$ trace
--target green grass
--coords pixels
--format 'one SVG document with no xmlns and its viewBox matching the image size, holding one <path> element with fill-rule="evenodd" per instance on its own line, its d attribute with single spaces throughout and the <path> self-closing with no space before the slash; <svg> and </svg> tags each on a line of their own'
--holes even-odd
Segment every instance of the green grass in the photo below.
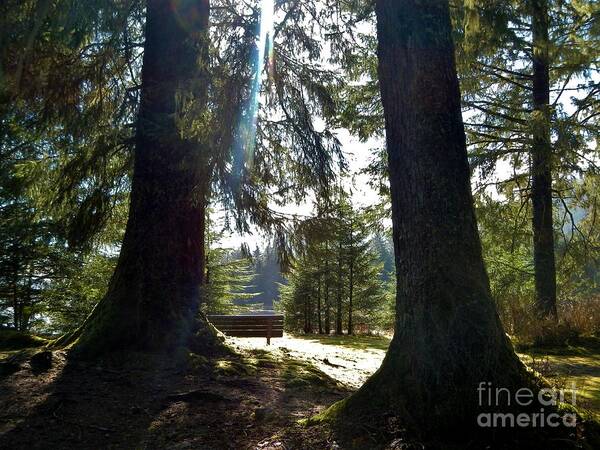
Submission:
<svg viewBox="0 0 600 450">
<path fill-rule="evenodd" d="M 574 382 L 577 390 L 577 406 L 591 412 L 600 417 L 600 338 L 580 338 L 576 344 L 557 348 L 531 348 L 522 350 L 519 354 L 524 361 L 558 386 L 570 390 Z"/>
<path fill-rule="evenodd" d="M 351 335 L 353 336 L 343 335 L 328 335 L 330 336 L 314 334 L 316 335 L 294 335 L 295 338 L 315 341 L 325 345 L 334 345 L 346 347 L 359 350 L 376 349 L 386 351 L 392 338 L 385 336 Z"/>
<path fill-rule="evenodd" d="M 19 332 L 14 330 L 0 330 L 0 351 L 9 351 L 43 346 L 49 342 L 47 339 L 41 337 L 26 333 Z"/>
<path fill-rule="evenodd" d="M 576 383 L 577 393 L 577 406 L 593 413 L 596 417 L 600 417 L 600 338 L 588 337 L 579 339 L 577 343 L 566 347 L 548 348 L 525 348 L 518 352 L 520 357 L 529 365 L 546 377 L 549 381 L 567 390 L 567 399 L 572 385 Z M 387 350 L 391 338 L 384 336 L 376 336 L 296 335 L 295 338 L 306 340 L 315 341 L 325 345 L 335 345 L 360 350 L 374 349 Z"/>
</svg>

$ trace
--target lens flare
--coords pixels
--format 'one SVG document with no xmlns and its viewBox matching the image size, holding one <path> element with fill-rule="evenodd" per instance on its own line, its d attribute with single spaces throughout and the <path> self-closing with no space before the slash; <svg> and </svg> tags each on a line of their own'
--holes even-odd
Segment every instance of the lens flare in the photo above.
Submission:
<svg viewBox="0 0 600 450">
<path fill-rule="evenodd" d="M 234 182 L 238 182 L 245 167 L 250 167 L 253 161 L 256 142 L 257 119 L 259 108 L 260 94 L 263 78 L 263 70 L 266 66 L 268 74 L 272 67 L 273 47 L 274 0 L 261 0 L 260 27 L 257 42 L 256 58 L 252 61 L 254 72 L 248 103 L 241 114 L 239 126 L 234 147 Z"/>
</svg>

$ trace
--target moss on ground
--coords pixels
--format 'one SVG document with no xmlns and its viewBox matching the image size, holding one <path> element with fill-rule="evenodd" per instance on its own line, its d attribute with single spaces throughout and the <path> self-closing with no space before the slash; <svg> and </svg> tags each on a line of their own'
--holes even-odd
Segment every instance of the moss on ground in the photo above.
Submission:
<svg viewBox="0 0 600 450">
<path fill-rule="evenodd" d="M 576 403 L 580 414 L 594 417 L 600 420 L 600 339 L 595 337 L 580 338 L 576 344 L 555 348 L 540 348 L 530 347 L 522 350 L 519 355 L 524 362 L 536 370 L 552 385 L 570 392 L 574 384 L 577 392 Z"/>
<path fill-rule="evenodd" d="M 215 360 L 213 364 L 213 368 L 214 374 L 218 377 L 253 376 L 256 372 L 256 368 L 252 365 L 242 360 L 238 361 L 228 358 L 226 359 L 221 359 Z"/>
<path fill-rule="evenodd" d="M 346 387 L 320 370 L 309 362 L 292 358 L 284 354 L 275 353 L 260 349 L 253 349 L 212 360 L 210 364 L 212 372 L 217 378 L 255 376 L 259 371 L 264 371 L 282 379 L 286 388 L 291 389 L 309 389 L 322 391 L 327 390 L 346 390 Z M 190 354 L 188 359 L 192 367 L 206 367 L 207 360 L 198 355 Z"/>
<path fill-rule="evenodd" d="M 0 330 L 0 351 L 10 351 L 28 348 L 37 348 L 46 345 L 49 341 L 48 339 L 38 336 L 13 330 Z"/>
<path fill-rule="evenodd" d="M 304 387 L 319 388 L 338 388 L 339 384 L 334 380 L 323 372 L 308 362 L 290 359 L 291 358 L 282 358 L 282 366 L 281 375 L 285 382 L 287 388 L 300 388 Z"/>
<path fill-rule="evenodd" d="M 311 426 L 325 424 L 335 424 L 340 418 L 340 414 L 344 409 L 346 405 L 348 398 L 346 398 L 335 403 L 328 408 L 323 411 L 319 414 L 299 421 L 301 425 Z"/>
</svg>

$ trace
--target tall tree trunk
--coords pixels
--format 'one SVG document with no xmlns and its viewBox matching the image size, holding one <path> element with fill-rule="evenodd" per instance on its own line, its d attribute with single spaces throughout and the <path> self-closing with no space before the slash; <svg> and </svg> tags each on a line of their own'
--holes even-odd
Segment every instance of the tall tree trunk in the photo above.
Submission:
<svg viewBox="0 0 600 450">
<path fill-rule="evenodd" d="M 207 82 L 205 70 L 208 54 L 209 0 L 200 0 L 174 3 L 167 0 L 147 0 L 141 100 L 137 123 L 136 144 L 129 218 L 119 260 L 106 295 L 80 329 L 75 350 L 88 355 L 126 348 L 158 350 L 187 344 L 192 334 L 202 335 L 207 342 L 214 338 L 205 321 L 196 319 L 205 270 L 205 204 L 210 180 L 206 169 L 208 157 L 207 149 L 182 137 L 177 122 L 183 111 L 193 100 L 195 109 L 203 108 L 206 102 Z"/>
<path fill-rule="evenodd" d="M 309 296 L 307 298 L 307 305 L 308 303 L 307 312 L 308 312 L 307 317 L 307 321 L 308 333 L 311 334 L 313 333 L 312 321 L 313 313 L 313 306 L 312 297 L 314 293 L 314 291 L 311 287 L 311 292 Z"/>
<path fill-rule="evenodd" d="M 330 335 L 331 333 L 331 312 L 330 303 L 329 288 L 329 284 L 326 284 L 325 289 L 325 322 L 324 326 L 325 330 L 324 330 L 326 335 Z"/>
<path fill-rule="evenodd" d="M 321 292 L 321 277 L 319 274 L 318 278 L 317 299 L 317 309 L 318 329 L 318 333 L 323 335 L 322 316 Z"/>
<path fill-rule="evenodd" d="M 304 321 L 303 330 L 305 334 L 309 334 L 308 316 L 309 312 L 308 311 L 308 296 L 305 296 L 304 301 Z"/>
<path fill-rule="evenodd" d="M 348 335 L 353 335 L 353 299 L 354 277 L 354 253 L 353 230 L 353 221 L 351 216 L 350 221 L 350 244 L 349 253 L 350 251 L 349 260 L 349 287 L 348 328 Z M 354 212 L 351 213 L 354 214 Z"/>
<path fill-rule="evenodd" d="M 401 417 L 404 425 L 418 432 L 450 430 L 457 426 L 476 426 L 478 403 L 477 387 L 482 381 L 509 388 L 522 387 L 525 371 L 503 330 L 491 296 L 475 219 L 460 102 L 459 84 L 456 72 L 448 0 L 376 0 L 380 86 L 385 117 L 397 283 L 395 334 L 381 367 L 357 392 L 342 404 L 330 409 L 329 414 L 377 418 L 391 414 Z"/>
<path fill-rule="evenodd" d="M 531 0 L 532 31 L 533 37 L 533 130 L 531 154 L 532 163 L 531 174 L 532 179 L 531 196 L 533 215 L 533 230 L 535 285 L 535 302 L 539 315 L 544 318 L 557 318 L 556 299 L 556 278 L 553 223 L 552 186 L 552 149 L 550 137 L 550 102 L 548 8 L 547 0 Z"/>
<path fill-rule="evenodd" d="M 20 331 L 25 332 L 29 330 L 30 326 L 30 322 L 33 311 L 33 307 L 34 301 L 32 297 L 33 278 L 32 269 L 30 265 L 29 265 L 27 270 L 28 274 L 27 279 L 27 284 L 25 290 L 25 297 L 23 301 L 23 305 L 21 311 L 21 317 Z M 26 305 L 28 307 L 30 312 L 26 315 L 25 309 Z"/>
<path fill-rule="evenodd" d="M 207 233 L 209 225 L 209 213 L 205 207 L 204 232 L 204 277 L 202 281 L 202 289 L 205 291 L 200 295 L 205 295 L 206 290 L 209 289 L 211 278 L 210 253 L 210 247 L 211 243 L 210 241 L 209 234 Z M 208 193 L 207 196 L 208 201 Z"/>
<path fill-rule="evenodd" d="M 330 292 L 330 272 L 328 254 L 328 243 L 326 242 L 325 252 L 326 256 L 325 279 L 325 334 L 330 336 L 331 330 L 331 317 Z"/>
<path fill-rule="evenodd" d="M 347 326 L 348 330 L 348 335 L 352 335 L 353 333 L 353 276 L 353 264 L 354 263 L 350 262 L 349 275 L 349 293 L 348 316 L 348 322 Z"/>
<path fill-rule="evenodd" d="M 12 294 L 13 316 L 13 322 L 15 330 L 19 330 L 19 323 L 20 325 L 19 316 L 19 305 L 18 284 L 19 274 L 18 270 L 18 266 L 16 263 L 13 271 L 11 283 L 12 287 Z"/>
<path fill-rule="evenodd" d="M 343 292 L 342 279 L 343 281 L 342 272 L 343 268 L 342 259 L 342 242 L 340 236 L 338 252 L 339 251 L 338 257 L 337 278 L 336 312 L 336 327 L 335 334 L 339 335 L 343 334 L 343 328 L 342 305 L 342 296 Z"/>
</svg>

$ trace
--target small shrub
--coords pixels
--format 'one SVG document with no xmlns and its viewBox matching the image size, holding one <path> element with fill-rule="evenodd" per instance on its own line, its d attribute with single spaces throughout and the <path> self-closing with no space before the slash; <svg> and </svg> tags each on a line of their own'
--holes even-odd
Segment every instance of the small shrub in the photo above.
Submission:
<svg viewBox="0 0 600 450">
<path fill-rule="evenodd" d="M 558 323 L 551 320 L 540 320 L 532 306 L 528 305 L 512 304 L 510 308 L 501 309 L 501 316 L 506 328 L 515 339 L 517 346 L 524 348 L 533 346 L 538 347 L 562 347 L 575 344 L 584 336 L 600 336 L 600 297 L 593 297 L 586 299 L 573 299 L 560 301 L 558 305 Z"/>
<path fill-rule="evenodd" d="M 562 302 L 559 305 L 559 318 L 570 324 L 574 329 L 579 330 L 580 334 L 585 335 L 600 335 L 600 297 L 596 296 L 591 298 Z"/>
<path fill-rule="evenodd" d="M 580 332 L 567 322 L 559 323 L 542 322 L 541 324 L 532 337 L 532 344 L 536 347 L 564 347 L 576 343 L 580 335 Z"/>
</svg>

